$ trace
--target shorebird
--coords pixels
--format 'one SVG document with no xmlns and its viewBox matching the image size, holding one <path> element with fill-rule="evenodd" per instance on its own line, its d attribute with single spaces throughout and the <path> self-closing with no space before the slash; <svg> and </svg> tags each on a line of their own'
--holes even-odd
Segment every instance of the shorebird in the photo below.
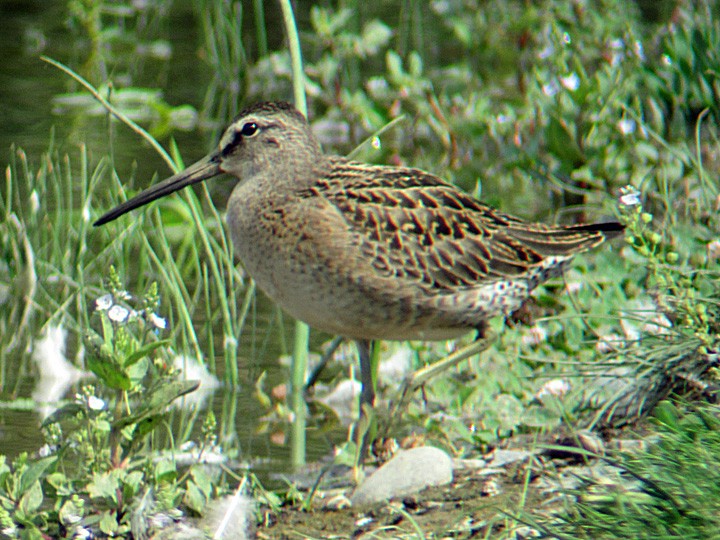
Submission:
<svg viewBox="0 0 720 540">
<path fill-rule="evenodd" d="M 103 225 L 136 208 L 195 183 L 226 173 L 240 179 L 227 204 L 227 221 L 235 250 L 250 276 L 265 293 L 292 316 L 319 330 L 357 340 L 361 367 L 361 403 L 373 404 L 374 392 L 370 363 L 371 340 L 448 340 L 477 329 L 480 344 L 485 337 L 486 321 L 496 315 L 509 314 L 519 307 L 537 285 L 558 274 L 572 257 L 620 234 L 624 227 L 616 222 L 560 226 L 529 223 L 488 206 L 429 172 L 413 168 L 373 165 L 324 154 L 305 117 L 286 102 L 262 102 L 244 109 L 225 130 L 216 149 L 183 171 L 151 187 L 103 215 L 94 225 Z"/>
</svg>

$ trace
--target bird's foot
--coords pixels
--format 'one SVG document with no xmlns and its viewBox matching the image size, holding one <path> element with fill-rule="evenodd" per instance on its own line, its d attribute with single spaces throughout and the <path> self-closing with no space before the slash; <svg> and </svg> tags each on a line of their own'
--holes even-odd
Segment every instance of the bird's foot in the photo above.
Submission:
<svg viewBox="0 0 720 540">
<path fill-rule="evenodd" d="M 407 401 L 414 391 L 439 374 L 455 366 L 464 360 L 472 356 L 487 350 L 496 338 L 494 334 L 480 337 L 471 343 L 460 349 L 455 351 L 444 358 L 420 369 L 407 376 L 404 381 L 395 398 L 389 405 L 389 417 L 390 421 L 397 419 L 396 415 L 402 411 Z"/>
</svg>

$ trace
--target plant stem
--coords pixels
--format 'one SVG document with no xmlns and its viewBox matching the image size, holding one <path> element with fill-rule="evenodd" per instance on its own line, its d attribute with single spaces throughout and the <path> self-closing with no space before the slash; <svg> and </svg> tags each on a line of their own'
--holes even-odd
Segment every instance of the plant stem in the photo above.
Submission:
<svg viewBox="0 0 720 540">
<path fill-rule="evenodd" d="M 294 414 L 292 445 L 292 464 L 297 467 L 305 464 L 305 454 L 306 442 L 305 437 L 306 415 L 304 397 L 304 380 L 307 367 L 309 340 L 309 330 L 308 325 L 296 320 L 292 368 L 291 407 Z M 307 106 L 304 88 L 304 76 L 302 64 L 302 58 L 297 30 L 290 0 L 280 0 L 291 59 L 293 78 L 294 99 L 296 108 L 307 117 Z"/>
</svg>

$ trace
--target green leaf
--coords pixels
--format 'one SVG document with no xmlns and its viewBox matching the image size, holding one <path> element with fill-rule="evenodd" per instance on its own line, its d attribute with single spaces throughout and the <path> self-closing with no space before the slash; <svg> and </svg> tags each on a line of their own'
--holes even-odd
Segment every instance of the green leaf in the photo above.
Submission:
<svg viewBox="0 0 720 540">
<path fill-rule="evenodd" d="M 392 35 L 392 30 L 382 22 L 378 20 L 372 20 L 364 26 L 361 37 L 362 51 L 364 55 L 375 55 L 382 47 L 386 46 Z"/>
<path fill-rule="evenodd" d="M 212 478 L 205 473 L 204 467 L 194 466 L 191 471 L 191 475 L 197 486 L 202 492 L 206 499 L 209 499 L 212 493 L 213 487 L 213 483 Z"/>
<path fill-rule="evenodd" d="M 170 340 L 161 340 L 146 344 L 133 352 L 124 359 L 123 365 L 127 367 L 132 365 L 142 358 L 148 356 L 155 350 L 170 343 Z"/>
<path fill-rule="evenodd" d="M 49 456 L 30 463 L 22 474 L 19 487 L 21 493 L 28 491 L 32 485 L 42 477 L 47 468 L 54 464 L 57 460 L 57 456 Z"/>
<path fill-rule="evenodd" d="M 668 431 L 679 432 L 680 428 L 678 412 L 674 405 L 668 401 L 661 401 L 656 407 L 653 414 L 656 422 L 665 427 Z"/>
<path fill-rule="evenodd" d="M 201 515 L 205 508 L 207 501 L 206 497 L 193 481 L 188 480 L 185 494 L 183 501 L 185 505 L 196 513 Z"/>
<path fill-rule="evenodd" d="M 92 356 L 88 358 L 87 367 L 107 386 L 112 389 L 129 390 L 132 386 L 129 376 L 116 365 L 104 359 L 98 359 Z"/>
<path fill-rule="evenodd" d="M 146 402 L 136 413 L 123 418 L 118 419 L 113 425 L 114 428 L 120 428 L 133 423 L 137 423 L 152 415 L 163 413 L 166 406 L 179 397 L 197 389 L 199 385 L 199 381 L 178 381 L 163 384 L 154 389 L 147 398 Z"/>
<path fill-rule="evenodd" d="M 392 79 L 398 79 L 404 76 L 402 61 L 400 57 L 395 51 L 389 50 L 386 54 L 386 59 L 387 69 L 389 74 Z"/>
<path fill-rule="evenodd" d="M 109 512 L 105 512 L 100 520 L 98 524 L 99 527 L 102 532 L 109 536 L 115 536 L 115 534 L 118 530 L 118 524 L 117 520 L 114 515 Z"/>
<path fill-rule="evenodd" d="M 106 313 L 101 313 L 101 318 L 103 333 L 103 344 L 107 349 L 108 352 L 113 351 L 114 328 Z"/>
<path fill-rule="evenodd" d="M 177 471 L 174 463 L 168 460 L 164 459 L 157 462 L 154 473 L 154 478 L 156 483 L 173 482 L 177 477 Z"/>
<path fill-rule="evenodd" d="M 82 517 L 82 507 L 78 507 L 72 500 L 66 500 L 63 504 L 59 511 L 58 515 L 59 519 L 63 523 L 75 523 L 78 517 Z"/>
<path fill-rule="evenodd" d="M 144 479 L 144 475 L 142 471 L 131 471 L 123 480 L 123 495 L 126 500 L 132 500 L 138 492 L 141 485 Z"/>
<path fill-rule="evenodd" d="M 33 516 L 41 505 L 43 500 L 43 492 L 39 481 L 35 481 L 30 487 L 29 489 L 25 490 L 19 502 L 19 508 L 26 516 Z"/>
<path fill-rule="evenodd" d="M 108 500 L 115 504 L 117 503 L 117 491 L 119 487 L 118 479 L 112 474 L 108 472 L 109 473 L 93 473 L 93 481 L 87 485 L 87 490 L 90 497 L 95 498 L 107 499 Z"/>
<path fill-rule="evenodd" d="M 150 366 L 150 358 L 144 357 L 135 363 L 126 368 L 126 372 L 131 381 L 135 384 L 140 383 L 147 373 L 148 369 Z"/>
<path fill-rule="evenodd" d="M 552 115 L 549 121 L 546 132 L 547 142 L 550 151 L 568 167 L 577 167 L 585 161 L 581 150 L 578 146 L 571 128 L 564 119 L 560 118 L 556 115 Z"/>
</svg>

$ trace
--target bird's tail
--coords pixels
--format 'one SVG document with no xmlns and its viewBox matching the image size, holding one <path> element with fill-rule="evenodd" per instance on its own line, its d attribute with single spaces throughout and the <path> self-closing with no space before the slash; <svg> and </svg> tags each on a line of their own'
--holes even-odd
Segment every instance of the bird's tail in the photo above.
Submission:
<svg viewBox="0 0 720 540">
<path fill-rule="evenodd" d="M 570 231 L 594 233 L 601 233 L 606 241 L 607 240 L 620 236 L 625 230 L 625 226 L 618 222 L 606 222 L 604 223 L 599 223 L 575 225 L 566 227 L 566 230 Z"/>
<path fill-rule="evenodd" d="M 517 228 L 512 230 L 512 237 L 544 256 L 557 256 L 570 255 L 591 249 L 603 242 L 621 235 L 625 227 L 619 222 L 598 223 L 553 227 Z"/>
</svg>

